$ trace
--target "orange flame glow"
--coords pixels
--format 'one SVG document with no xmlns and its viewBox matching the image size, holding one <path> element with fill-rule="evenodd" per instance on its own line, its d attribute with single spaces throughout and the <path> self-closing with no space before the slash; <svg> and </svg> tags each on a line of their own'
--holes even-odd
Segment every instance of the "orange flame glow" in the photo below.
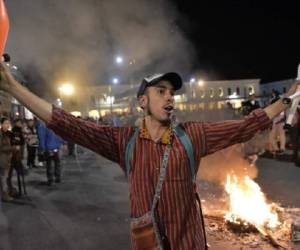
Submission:
<svg viewBox="0 0 300 250">
<path fill-rule="evenodd" d="M 227 181 L 225 187 L 226 191 L 229 195 L 230 202 L 229 207 L 230 205 L 229 212 L 224 216 L 227 221 L 237 222 L 237 219 L 240 219 L 258 227 L 262 227 L 265 226 L 269 228 L 274 228 L 280 225 L 277 214 L 274 210 L 272 204 L 267 204 L 265 196 L 261 190 L 258 184 L 252 180 L 247 176 L 242 179 L 228 174 L 227 177 Z"/>
</svg>

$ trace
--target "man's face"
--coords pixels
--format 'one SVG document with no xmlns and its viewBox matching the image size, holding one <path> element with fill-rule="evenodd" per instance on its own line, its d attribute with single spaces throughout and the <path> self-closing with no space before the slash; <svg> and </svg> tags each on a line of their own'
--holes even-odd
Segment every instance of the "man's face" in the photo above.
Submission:
<svg viewBox="0 0 300 250">
<path fill-rule="evenodd" d="M 9 120 L 5 120 L 1 125 L 2 130 L 5 131 L 6 131 L 10 128 L 11 124 Z"/>
<path fill-rule="evenodd" d="M 170 122 L 170 117 L 174 109 L 174 92 L 175 94 L 174 88 L 169 81 L 160 81 L 155 85 L 147 88 L 144 95 L 140 99 L 140 103 L 143 108 L 144 106 L 144 111 L 146 115 L 150 115 L 153 118 L 162 123 Z"/>
</svg>

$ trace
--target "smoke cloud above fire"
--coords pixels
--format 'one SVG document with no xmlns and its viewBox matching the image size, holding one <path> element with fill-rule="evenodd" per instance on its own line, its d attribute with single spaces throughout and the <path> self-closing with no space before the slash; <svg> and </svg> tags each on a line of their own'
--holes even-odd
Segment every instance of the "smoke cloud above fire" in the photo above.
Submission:
<svg viewBox="0 0 300 250">
<path fill-rule="evenodd" d="M 113 76 L 120 75 L 124 81 L 133 81 L 153 72 L 176 71 L 185 74 L 190 70 L 194 60 L 194 51 L 190 42 L 186 39 L 181 30 L 177 27 L 176 22 L 180 16 L 178 12 L 172 4 L 166 0 L 104 0 L 100 1 L 92 0 L 70 0 L 64 1 L 42 0 L 11 0 L 6 2 L 11 24 L 7 48 L 7 52 L 10 53 L 15 63 L 21 67 L 25 73 L 29 73 L 32 80 L 39 79 L 49 84 L 53 84 L 64 79 L 73 80 L 83 84 L 108 84 Z M 124 58 L 123 66 L 115 64 L 115 56 L 121 54 Z"/>
<path fill-rule="evenodd" d="M 255 163 L 257 159 L 257 153 L 261 152 L 267 148 L 268 139 L 269 135 L 269 131 L 266 131 L 258 133 L 249 141 L 245 143 L 241 144 L 237 144 L 217 152 L 211 155 L 204 157 L 201 161 L 199 170 L 198 174 L 198 178 L 207 180 L 208 181 L 224 185 L 226 181 L 227 174 L 233 174 L 238 177 L 242 178 L 248 175 L 252 180 L 257 176 L 258 172 Z"/>
</svg>

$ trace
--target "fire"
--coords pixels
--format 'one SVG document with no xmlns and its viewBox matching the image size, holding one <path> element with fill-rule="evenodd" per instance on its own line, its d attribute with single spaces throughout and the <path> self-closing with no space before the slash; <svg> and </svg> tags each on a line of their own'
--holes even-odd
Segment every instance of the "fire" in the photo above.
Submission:
<svg viewBox="0 0 300 250">
<path fill-rule="evenodd" d="M 230 207 L 229 212 L 224 216 L 227 221 L 237 222 L 241 220 L 245 221 L 251 224 L 261 228 L 262 227 L 274 228 L 280 225 L 277 214 L 274 210 L 274 204 L 267 204 L 265 196 L 261 190 L 258 184 L 252 180 L 246 175 L 242 180 L 237 177 L 229 174 L 227 176 L 227 181 L 225 187 L 226 191 L 229 195 L 230 203 L 229 202 Z"/>
</svg>

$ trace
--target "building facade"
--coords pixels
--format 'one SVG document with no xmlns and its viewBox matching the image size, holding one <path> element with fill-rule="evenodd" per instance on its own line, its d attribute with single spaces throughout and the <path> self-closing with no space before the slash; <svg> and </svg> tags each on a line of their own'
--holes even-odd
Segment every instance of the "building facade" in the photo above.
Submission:
<svg viewBox="0 0 300 250">
<path fill-rule="evenodd" d="M 290 87 L 294 80 L 292 79 L 266 83 L 260 83 L 260 79 L 241 79 L 239 80 L 209 81 L 203 81 L 185 82 L 183 88 L 175 95 L 175 105 L 177 110 L 185 113 L 202 111 L 203 119 L 212 120 L 211 117 L 223 112 L 229 106 L 235 110 L 240 109 L 242 102 L 248 99 L 250 95 L 254 94 L 262 107 L 268 105 L 272 90 L 276 90 L 283 95 Z M 138 106 L 136 95 L 139 85 L 134 85 L 115 85 L 95 86 L 85 87 L 77 90 L 75 95 L 71 97 L 66 97 L 63 101 L 65 109 L 71 112 L 75 115 L 81 115 L 79 116 L 98 118 L 102 116 L 113 114 L 133 113 L 135 114 L 141 111 Z"/>
<path fill-rule="evenodd" d="M 220 110 L 225 108 L 229 102 L 234 109 L 241 107 L 241 103 L 248 98 L 249 94 L 253 94 L 260 96 L 261 92 L 260 90 L 259 79 L 244 79 L 240 80 L 212 81 L 185 82 L 183 88 L 176 94 L 175 99 L 176 109 L 183 111 L 191 111 Z M 76 103 L 66 99 L 64 101 L 64 108 L 71 112 L 75 112 L 84 116 L 88 116 L 96 118 L 107 114 L 116 113 L 138 112 L 140 111 L 137 104 L 136 95 L 139 85 L 109 85 L 105 86 L 96 86 L 86 87 L 77 91 L 76 96 L 71 97 L 76 100 Z"/>
</svg>

